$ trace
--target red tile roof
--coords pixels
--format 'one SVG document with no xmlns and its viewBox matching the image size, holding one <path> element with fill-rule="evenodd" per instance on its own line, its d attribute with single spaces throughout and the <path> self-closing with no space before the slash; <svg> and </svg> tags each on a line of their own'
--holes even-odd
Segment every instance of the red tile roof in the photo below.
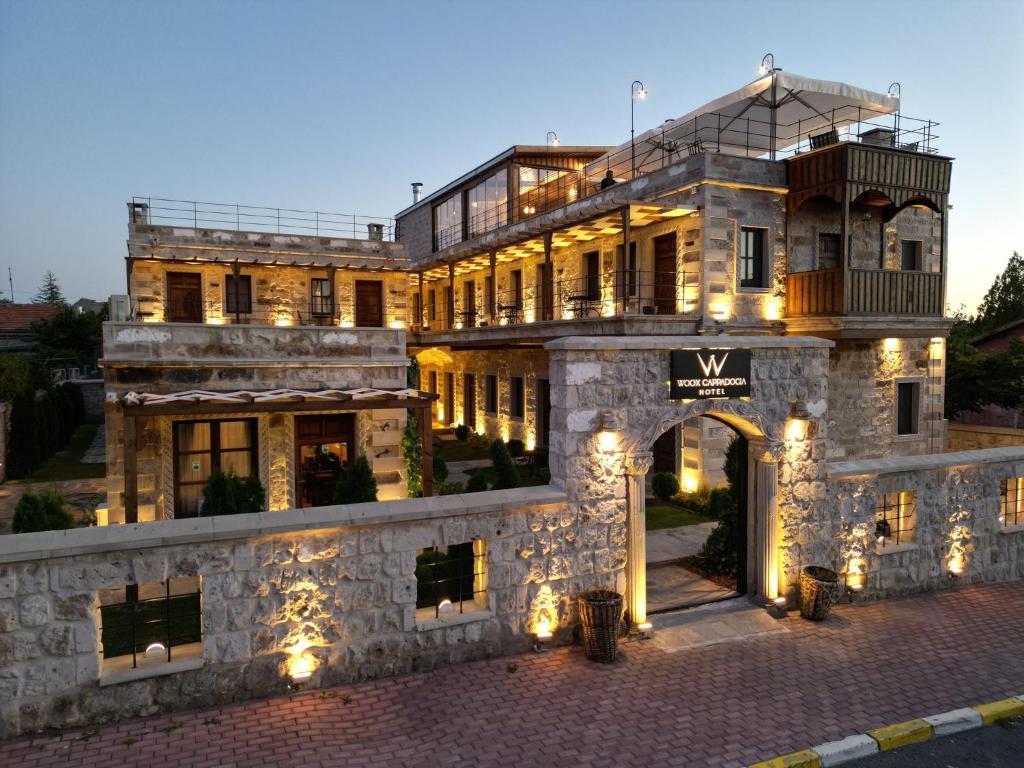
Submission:
<svg viewBox="0 0 1024 768">
<path fill-rule="evenodd" d="M 12 332 L 27 331 L 32 322 L 49 318 L 53 316 L 59 311 L 60 307 L 56 305 L 44 304 L 23 304 L 1 303 L 0 308 L 0 331 Z"/>
</svg>

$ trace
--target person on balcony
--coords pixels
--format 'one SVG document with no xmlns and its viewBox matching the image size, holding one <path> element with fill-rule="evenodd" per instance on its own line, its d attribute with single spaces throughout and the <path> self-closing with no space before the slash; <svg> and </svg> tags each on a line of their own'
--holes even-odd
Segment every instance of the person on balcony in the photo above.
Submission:
<svg viewBox="0 0 1024 768">
<path fill-rule="evenodd" d="M 617 182 L 613 175 L 612 169 L 608 169 L 606 173 L 600 184 L 600 189 L 603 190 L 608 188 L 616 184 Z"/>
</svg>

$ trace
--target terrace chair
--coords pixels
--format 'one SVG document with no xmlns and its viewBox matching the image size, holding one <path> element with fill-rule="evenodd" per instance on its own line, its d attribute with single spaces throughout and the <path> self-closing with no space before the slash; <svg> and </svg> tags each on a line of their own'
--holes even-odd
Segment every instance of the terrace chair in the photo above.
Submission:
<svg viewBox="0 0 1024 768">
<path fill-rule="evenodd" d="M 809 139 L 811 150 L 814 150 L 838 143 L 838 133 L 834 128 L 830 130 L 816 135 L 811 135 Z"/>
<path fill-rule="evenodd" d="M 695 156 L 701 154 L 704 150 L 701 138 L 687 144 L 687 148 L 688 156 Z"/>
</svg>

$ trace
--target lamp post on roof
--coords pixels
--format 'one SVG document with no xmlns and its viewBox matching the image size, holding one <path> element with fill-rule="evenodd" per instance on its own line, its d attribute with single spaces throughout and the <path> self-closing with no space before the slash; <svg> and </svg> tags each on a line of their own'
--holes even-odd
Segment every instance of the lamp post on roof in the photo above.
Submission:
<svg viewBox="0 0 1024 768">
<path fill-rule="evenodd" d="M 774 57 L 773 53 L 769 52 L 764 55 L 758 70 L 759 74 L 763 76 L 764 75 L 775 70 Z"/>
<path fill-rule="evenodd" d="M 895 81 L 889 85 L 887 94 L 890 98 L 901 99 L 901 84 L 897 81 Z M 898 142 L 899 134 L 899 104 L 894 114 L 894 123 L 893 146 L 896 147 Z"/>
<path fill-rule="evenodd" d="M 548 131 L 546 135 L 546 145 L 553 147 L 558 147 L 560 143 L 557 133 L 554 131 Z"/>
<path fill-rule="evenodd" d="M 770 51 L 763 56 L 758 72 L 761 76 L 771 73 L 772 77 L 770 107 L 769 144 L 769 157 L 772 161 L 776 159 L 776 137 L 777 133 L 776 116 L 777 105 L 776 82 L 776 74 L 779 70 L 775 66 L 774 55 Z"/>
<path fill-rule="evenodd" d="M 635 164 L 635 123 L 634 119 L 635 103 L 637 99 L 645 99 L 648 93 L 642 82 L 638 80 L 634 80 L 631 85 L 631 178 L 635 178 L 636 165 Z"/>
</svg>

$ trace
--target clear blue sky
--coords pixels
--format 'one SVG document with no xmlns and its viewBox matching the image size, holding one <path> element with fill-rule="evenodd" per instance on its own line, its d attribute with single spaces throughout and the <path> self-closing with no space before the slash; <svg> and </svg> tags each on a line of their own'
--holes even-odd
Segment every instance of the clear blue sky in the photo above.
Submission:
<svg viewBox="0 0 1024 768">
<path fill-rule="evenodd" d="M 7 295 L 6 267 L 13 267 L 17 301 L 29 300 L 46 269 L 54 270 L 70 300 L 125 291 L 126 200 L 133 194 L 290 207 L 389 216 L 409 204 L 411 180 L 432 190 L 514 143 L 543 143 L 548 129 L 557 131 L 563 144 L 617 144 L 629 138 L 629 83 L 639 77 L 651 95 L 638 109 L 638 129 L 654 126 L 748 82 L 767 50 L 785 70 L 884 91 L 891 81 L 901 81 L 904 114 L 941 121 L 939 150 L 954 157 L 949 302 L 973 308 L 1014 249 L 1024 249 L 1024 97 L 1024 3 L 1018 2 L 647 2 L 323 2 L 61 2 L 0 0 L 0 286 Z"/>
</svg>

